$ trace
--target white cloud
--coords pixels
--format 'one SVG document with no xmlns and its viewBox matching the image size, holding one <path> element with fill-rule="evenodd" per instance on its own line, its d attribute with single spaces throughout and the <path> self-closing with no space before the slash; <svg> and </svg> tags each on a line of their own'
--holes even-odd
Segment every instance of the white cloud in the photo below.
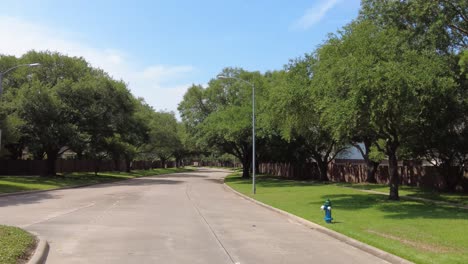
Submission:
<svg viewBox="0 0 468 264">
<path fill-rule="evenodd" d="M 163 78 L 169 78 L 169 77 L 173 78 L 181 74 L 183 74 L 191 72 L 194 70 L 192 66 L 171 66 L 158 65 L 154 66 L 151 66 L 146 68 L 142 73 L 142 77 L 147 78 L 145 79 L 157 80 Z"/>
<path fill-rule="evenodd" d="M 342 0 L 320 0 L 316 5 L 311 8 L 307 9 L 304 15 L 292 24 L 291 29 L 300 30 L 305 30 L 310 28 L 319 22 L 324 18 L 328 11 L 338 4 Z"/>
<path fill-rule="evenodd" d="M 113 49 L 99 49 L 87 44 L 73 39 L 72 35 L 50 29 L 48 27 L 17 18 L 0 16 L 0 36 L 2 36 L 0 43 L 0 53 L 10 55 L 20 56 L 31 50 L 43 51 L 46 50 L 55 51 L 72 56 L 84 57 L 92 66 L 101 68 L 115 78 L 125 80 L 134 95 L 145 98 L 146 102 L 153 106 L 156 109 L 162 109 L 177 112 L 177 106 L 186 90 L 190 86 L 183 78 L 195 71 L 193 67 L 189 65 L 149 65 L 145 67 L 137 67 L 138 60 L 134 58 L 122 51 Z"/>
</svg>

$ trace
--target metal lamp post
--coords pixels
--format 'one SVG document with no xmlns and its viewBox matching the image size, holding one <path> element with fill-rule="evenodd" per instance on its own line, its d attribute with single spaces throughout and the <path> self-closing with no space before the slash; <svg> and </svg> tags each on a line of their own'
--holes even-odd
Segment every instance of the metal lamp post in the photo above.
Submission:
<svg viewBox="0 0 468 264">
<path fill-rule="evenodd" d="M 217 76 L 217 77 L 221 79 L 232 79 L 240 81 L 246 83 L 252 87 L 252 190 L 253 194 L 256 194 L 255 175 L 255 86 L 251 83 L 245 80 L 235 77 L 225 76 L 221 74 Z"/>
<path fill-rule="evenodd" d="M 25 66 L 30 67 L 40 66 L 40 63 L 32 63 L 30 64 L 23 64 L 12 67 L 2 72 L 0 70 L 0 98 L 1 98 L 3 91 L 3 76 L 9 72 L 17 68 Z M 1 141 L 2 131 L 0 128 L 0 151 L 1 149 Z"/>
<path fill-rule="evenodd" d="M 2 95 L 3 91 L 2 85 L 3 77 L 4 75 L 13 70 L 17 68 L 25 66 L 30 67 L 40 66 L 40 63 L 32 63 L 30 64 L 23 64 L 12 67 L 2 72 L 0 72 L 0 96 Z"/>
</svg>

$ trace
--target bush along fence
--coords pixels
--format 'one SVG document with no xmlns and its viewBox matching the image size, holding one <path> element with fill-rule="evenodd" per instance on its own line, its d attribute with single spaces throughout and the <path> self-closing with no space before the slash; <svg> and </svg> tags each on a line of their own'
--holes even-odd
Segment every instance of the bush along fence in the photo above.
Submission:
<svg viewBox="0 0 468 264">
<path fill-rule="evenodd" d="M 437 190 L 447 190 L 450 185 L 455 185 L 459 191 L 468 192 L 468 173 L 467 168 L 453 167 L 443 170 L 436 167 L 410 163 L 408 164 L 400 163 L 398 169 L 401 185 L 415 186 Z M 258 167 L 258 173 L 283 177 L 296 180 L 319 180 L 319 172 L 316 163 L 293 164 L 287 163 L 261 163 Z M 349 162 L 343 163 L 331 162 L 328 167 L 328 179 L 333 182 L 356 183 L 360 183 L 365 182 L 367 174 L 367 166 L 361 162 Z M 388 166 L 385 163 L 378 166 L 375 176 L 377 183 L 382 184 L 389 184 Z"/>
<path fill-rule="evenodd" d="M 55 163 L 56 172 L 59 173 L 86 172 L 120 171 L 128 171 L 128 166 L 127 162 L 120 160 L 115 161 L 113 160 L 57 160 Z M 0 160 L 0 175 L 9 175 L 13 176 L 18 175 L 44 175 L 47 170 L 47 160 Z M 130 170 L 148 170 L 154 168 L 162 168 L 161 162 L 157 161 L 134 161 L 130 163 Z M 175 167 L 175 162 L 166 162 L 165 167 Z"/>
</svg>

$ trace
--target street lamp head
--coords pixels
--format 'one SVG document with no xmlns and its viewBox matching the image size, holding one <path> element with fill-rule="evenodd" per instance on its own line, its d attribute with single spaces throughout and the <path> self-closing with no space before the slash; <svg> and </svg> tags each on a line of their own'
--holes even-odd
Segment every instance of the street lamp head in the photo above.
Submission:
<svg viewBox="0 0 468 264">
<path fill-rule="evenodd" d="M 221 74 L 219 74 L 218 73 L 217 78 L 223 79 L 227 78 L 227 77 Z"/>
<path fill-rule="evenodd" d="M 32 63 L 27 65 L 30 67 L 40 66 L 42 64 L 38 63 Z"/>
</svg>

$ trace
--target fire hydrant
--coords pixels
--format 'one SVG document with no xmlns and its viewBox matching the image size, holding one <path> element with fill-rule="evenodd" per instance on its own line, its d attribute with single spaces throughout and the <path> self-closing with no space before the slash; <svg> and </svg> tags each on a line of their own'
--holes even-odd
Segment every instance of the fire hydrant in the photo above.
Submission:
<svg viewBox="0 0 468 264">
<path fill-rule="evenodd" d="M 328 198 L 323 205 L 322 204 L 321 209 L 325 211 L 325 215 L 324 219 L 326 223 L 331 223 L 333 219 L 331 215 L 331 202 Z"/>
</svg>

